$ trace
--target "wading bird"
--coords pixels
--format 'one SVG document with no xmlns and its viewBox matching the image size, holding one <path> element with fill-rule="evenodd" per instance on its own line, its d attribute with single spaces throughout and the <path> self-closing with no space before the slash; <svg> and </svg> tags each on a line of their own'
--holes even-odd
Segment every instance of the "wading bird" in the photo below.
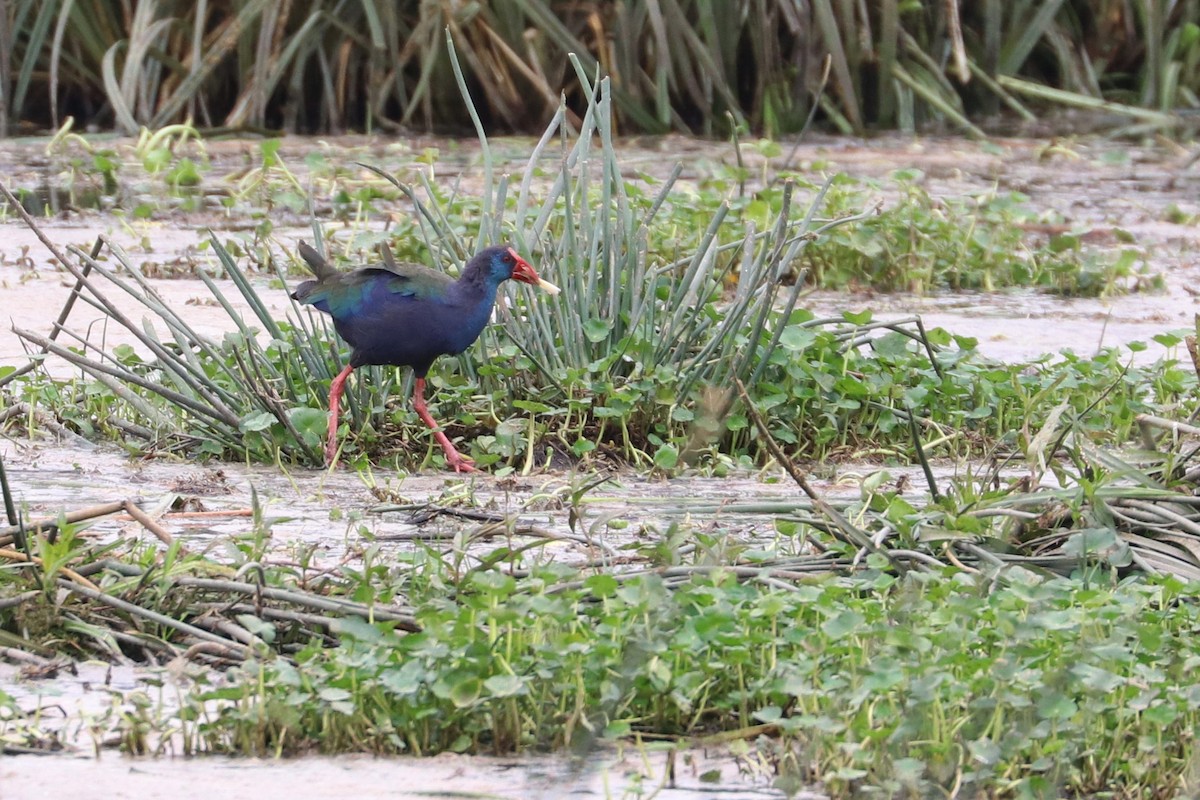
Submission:
<svg viewBox="0 0 1200 800">
<path fill-rule="evenodd" d="M 345 272 L 336 271 L 315 249 L 301 241 L 299 253 L 317 279 L 299 284 L 290 297 L 332 316 L 337 333 L 352 347 L 349 362 L 331 382 L 329 398 L 330 413 L 325 458 L 330 466 L 336 458 L 339 405 L 345 383 L 354 369 L 366 365 L 410 366 L 414 372 L 413 407 L 442 448 L 449 466 L 456 472 L 475 471 L 472 461 L 458 452 L 430 414 L 425 403 L 425 377 L 437 356 L 461 354 L 477 339 L 490 318 L 499 285 L 509 279 L 535 285 L 554 295 L 560 289 L 539 277 L 534 269 L 510 247 L 501 246 L 484 249 L 467 263 L 456 281 L 443 273 L 419 265 L 397 264 L 389 250 L 384 249 L 384 264 Z"/>
</svg>

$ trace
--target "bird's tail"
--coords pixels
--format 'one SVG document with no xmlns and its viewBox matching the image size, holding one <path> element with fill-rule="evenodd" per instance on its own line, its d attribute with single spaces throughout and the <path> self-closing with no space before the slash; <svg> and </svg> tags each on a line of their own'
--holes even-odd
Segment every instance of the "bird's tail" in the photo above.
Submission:
<svg viewBox="0 0 1200 800">
<path fill-rule="evenodd" d="M 316 281 L 309 280 L 298 285 L 295 291 L 291 293 L 291 297 L 297 301 L 304 302 L 320 282 L 337 274 L 336 269 L 331 266 L 325 258 L 306 242 L 301 241 L 298 246 L 299 254 L 310 270 L 317 277 Z"/>
<path fill-rule="evenodd" d="M 306 242 L 300 241 L 298 247 L 300 255 L 305 262 L 312 273 L 316 276 L 318 280 L 323 280 L 334 276 L 338 272 L 335 268 L 331 266 L 325 258 Z"/>
</svg>

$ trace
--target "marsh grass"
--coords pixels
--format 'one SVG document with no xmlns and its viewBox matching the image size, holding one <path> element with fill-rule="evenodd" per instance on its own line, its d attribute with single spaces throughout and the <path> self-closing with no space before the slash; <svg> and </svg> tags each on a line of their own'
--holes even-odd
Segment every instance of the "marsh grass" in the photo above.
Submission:
<svg viewBox="0 0 1200 800">
<path fill-rule="evenodd" d="M 231 257 L 219 243 L 212 244 L 228 275 L 249 302 L 257 321 L 271 338 L 265 347 L 257 335 L 231 306 L 216 283 L 204 276 L 213 296 L 228 312 L 236 328 L 219 343 L 196 332 L 182 316 L 163 301 L 118 246 L 108 243 L 116 269 L 79 250 L 74 254 L 109 285 L 103 288 L 70 261 L 65 262 L 86 290 L 79 297 L 128 331 L 150 356 L 144 359 L 132 346 L 118 347 L 113 353 L 99 352 L 78 334 L 63 344 L 30 331 L 17 330 L 25 340 L 79 367 L 126 405 L 154 439 L 184 436 L 212 454 L 245 452 L 255 444 L 255 436 L 276 423 L 288 434 L 286 440 L 272 442 L 265 450 L 289 459 L 316 458 L 312 433 L 323 423 L 323 415 L 301 405 L 307 398 L 307 384 L 301 374 L 279 370 L 278 350 L 292 351 L 294 367 L 320 372 L 327 359 L 325 350 L 301 329 L 282 329 L 268 314 Z M 105 292 L 122 291 L 135 299 L 165 327 L 164 337 L 121 311 Z"/>
</svg>

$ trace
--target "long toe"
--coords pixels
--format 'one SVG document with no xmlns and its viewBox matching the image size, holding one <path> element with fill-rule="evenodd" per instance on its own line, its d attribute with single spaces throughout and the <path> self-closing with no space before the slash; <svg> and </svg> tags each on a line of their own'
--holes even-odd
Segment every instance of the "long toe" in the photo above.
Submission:
<svg viewBox="0 0 1200 800">
<path fill-rule="evenodd" d="M 447 457 L 448 465 L 457 473 L 462 473 L 479 472 L 478 468 L 474 466 L 473 460 L 456 452 L 451 456 Z"/>
</svg>

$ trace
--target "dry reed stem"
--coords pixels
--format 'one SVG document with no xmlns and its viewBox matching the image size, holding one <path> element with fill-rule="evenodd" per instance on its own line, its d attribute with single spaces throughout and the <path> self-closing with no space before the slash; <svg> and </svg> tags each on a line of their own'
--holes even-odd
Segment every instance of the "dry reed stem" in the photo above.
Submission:
<svg viewBox="0 0 1200 800">
<path fill-rule="evenodd" d="M 829 504 L 809 483 L 806 476 L 781 449 L 749 396 L 743 383 L 740 378 L 735 378 L 736 387 L 749 415 L 769 453 L 784 469 L 805 494 L 812 500 L 814 508 L 832 523 L 832 527 L 842 533 L 842 537 L 849 543 L 869 551 L 884 554 L 895 569 L 902 573 L 906 571 L 905 567 L 886 550 L 877 545 L 862 531 L 854 526 L 838 511 Z"/>
<path fill-rule="evenodd" d="M 127 500 L 123 506 L 127 513 L 162 542 L 169 547 L 175 543 L 173 536 L 157 522 L 131 501 Z"/>
</svg>

